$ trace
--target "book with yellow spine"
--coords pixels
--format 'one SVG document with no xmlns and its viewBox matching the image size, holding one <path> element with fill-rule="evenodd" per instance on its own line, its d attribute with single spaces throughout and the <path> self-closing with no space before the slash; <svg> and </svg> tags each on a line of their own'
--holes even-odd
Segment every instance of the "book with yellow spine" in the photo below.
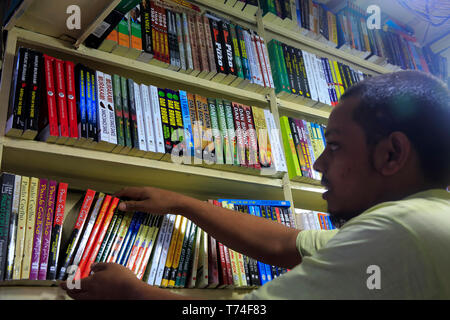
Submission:
<svg viewBox="0 0 450 320">
<path fill-rule="evenodd" d="M 181 226 L 177 241 L 176 247 L 175 248 L 173 262 L 171 267 L 169 271 L 169 276 L 168 287 L 173 288 L 175 285 L 176 275 L 178 268 L 180 260 L 181 253 L 183 242 L 185 237 L 187 222 L 187 218 L 183 217 L 182 216 Z"/>
<path fill-rule="evenodd" d="M 196 272 L 196 277 L 197 277 L 195 285 L 196 288 L 205 288 L 208 284 L 208 235 L 203 229 L 200 242 L 198 262 Z"/>
<path fill-rule="evenodd" d="M 148 230 L 146 237 L 146 241 L 147 245 L 145 249 L 143 254 L 143 258 L 139 265 L 137 269 L 137 277 L 142 280 L 146 271 L 147 266 L 151 255 L 155 246 L 157 239 L 158 234 L 159 236 L 159 231 L 162 227 L 162 216 L 158 216 L 153 222 L 152 226 Z M 150 270 L 150 265 L 148 267 Z"/>
<path fill-rule="evenodd" d="M 242 285 L 241 282 L 241 277 L 239 271 L 239 265 L 237 252 L 236 252 L 230 248 L 228 248 L 229 253 L 232 272 L 233 277 L 232 278 L 234 287 L 239 287 Z M 222 207 L 230 209 L 234 209 L 234 206 L 226 201 L 222 201 Z"/>
<path fill-rule="evenodd" d="M 28 213 L 26 223 L 25 237 L 24 246 L 24 252 L 23 256 L 22 263 L 21 279 L 29 279 L 31 264 L 31 258 L 33 246 L 34 234 L 34 230 L 36 217 L 37 197 L 38 196 L 39 180 L 38 178 L 32 177 L 30 180 L 29 192 L 27 209 Z"/>
<path fill-rule="evenodd" d="M 25 240 L 25 236 L 27 217 L 27 211 L 29 188 L 30 182 L 30 178 L 23 176 L 21 182 L 20 195 L 18 217 L 18 222 L 16 240 L 16 247 L 14 264 L 13 269 L 13 280 L 17 280 L 21 279 L 22 264 L 23 258 Z"/>
<path fill-rule="evenodd" d="M 133 214 L 132 212 L 126 212 L 126 213 L 122 221 L 116 236 L 115 237 L 107 259 L 106 262 L 116 262 L 116 260 L 120 251 L 123 242 L 129 227 L 130 226 Z"/>
<path fill-rule="evenodd" d="M 133 271 L 136 262 L 138 258 L 138 253 L 145 236 L 148 230 L 150 221 L 151 221 L 151 216 L 147 215 L 144 219 L 142 223 L 140 225 L 135 239 L 128 259 L 126 265 L 126 267 L 132 271 Z"/>
<path fill-rule="evenodd" d="M 288 168 L 289 178 L 297 177 L 298 176 L 302 176 L 300 166 L 296 152 L 295 145 L 293 139 L 292 133 L 290 128 L 289 121 L 288 117 L 282 116 L 280 119 L 280 124 L 286 159 L 286 163 Z"/>
<path fill-rule="evenodd" d="M 337 82 L 339 89 L 339 97 L 343 94 L 345 90 L 341 74 L 339 70 L 339 67 L 337 61 L 333 61 L 333 66 L 335 71 Z"/>
<path fill-rule="evenodd" d="M 247 282 L 244 264 L 244 257 L 242 253 L 235 251 L 235 256 L 237 265 L 237 269 L 239 276 L 239 282 L 241 287 L 247 287 Z M 234 205 L 235 204 L 229 203 L 228 206 L 229 209 L 234 210 L 235 210 Z"/>
<path fill-rule="evenodd" d="M 175 224 L 168 252 L 167 258 L 164 269 L 163 276 L 162 280 L 161 281 L 160 287 L 167 287 L 169 279 L 170 269 L 173 263 L 174 256 L 177 243 L 180 232 L 182 218 L 181 214 L 176 216 Z"/>
</svg>

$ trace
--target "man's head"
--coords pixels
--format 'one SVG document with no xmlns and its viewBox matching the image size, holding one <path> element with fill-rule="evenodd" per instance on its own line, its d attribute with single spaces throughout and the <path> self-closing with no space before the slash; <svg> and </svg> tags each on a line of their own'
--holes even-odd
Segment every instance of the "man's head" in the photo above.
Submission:
<svg viewBox="0 0 450 320">
<path fill-rule="evenodd" d="M 314 168 L 323 174 L 322 182 L 328 189 L 324 196 L 328 204 L 328 211 L 336 218 L 348 220 L 374 205 L 383 201 L 398 200 L 413 193 L 430 188 L 444 188 L 450 184 L 450 120 L 449 91 L 443 83 L 434 77 L 417 71 L 403 71 L 368 78 L 348 89 L 342 97 L 339 104 L 331 113 L 326 132 L 327 147 L 314 164 Z"/>
</svg>

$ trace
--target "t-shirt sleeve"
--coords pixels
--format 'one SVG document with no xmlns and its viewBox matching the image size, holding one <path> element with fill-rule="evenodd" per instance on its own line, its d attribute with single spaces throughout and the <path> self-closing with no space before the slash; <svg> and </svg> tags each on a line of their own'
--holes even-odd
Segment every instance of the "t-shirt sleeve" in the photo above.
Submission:
<svg viewBox="0 0 450 320">
<path fill-rule="evenodd" d="M 403 297 L 420 298 L 420 288 L 428 287 L 426 283 L 420 283 L 423 279 L 422 274 L 426 266 L 418 244 L 406 229 L 386 217 L 381 216 L 375 217 L 369 219 L 363 219 L 337 232 L 326 244 L 322 245 L 322 236 L 315 232 L 305 233 L 297 239 L 297 244 L 304 253 L 312 253 L 312 255 L 303 257 L 302 263 L 286 273 L 245 296 L 244 299 L 376 299 L 395 299 Z"/>
<path fill-rule="evenodd" d="M 333 230 L 306 230 L 299 232 L 296 241 L 296 245 L 298 250 L 303 258 L 309 256 L 310 256 L 320 249 L 326 245 L 331 238 L 335 236 L 339 229 L 335 229 Z"/>
</svg>

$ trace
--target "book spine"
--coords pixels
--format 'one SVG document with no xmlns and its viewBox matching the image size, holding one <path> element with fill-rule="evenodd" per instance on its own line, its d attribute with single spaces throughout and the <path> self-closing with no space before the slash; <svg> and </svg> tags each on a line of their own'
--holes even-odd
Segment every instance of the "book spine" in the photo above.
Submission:
<svg viewBox="0 0 450 320">
<path fill-rule="evenodd" d="M 47 200 L 48 186 L 48 181 L 45 179 L 40 179 L 39 184 L 39 189 L 37 205 L 35 227 L 32 253 L 30 273 L 29 280 L 38 280 L 39 266 L 39 261 L 41 252 L 42 244 L 42 240 L 43 224 L 45 217 L 45 213 Z"/>
<path fill-rule="evenodd" d="M 240 78 L 244 79 L 244 75 L 241 57 L 239 48 L 238 39 L 236 33 L 236 27 L 235 25 L 230 23 L 229 28 L 233 46 L 233 49 L 234 63 L 236 67 L 236 75 Z"/>
<path fill-rule="evenodd" d="M 25 241 L 25 236 L 27 216 L 27 207 L 28 203 L 29 193 L 30 177 L 22 176 L 21 180 L 20 191 L 20 195 L 18 213 L 18 218 L 16 239 L 15 256 L 12 279 L 17 280 L 21 279 L 22 264 L 23 258 L 24 249 Z"/>
<path fill-rule="evenodd" d="M 234 27 L 236 28 L 236 34 L 238 45 L 238 49 L 240 54 L 243 72 L 244 78 L 250 81 L 252 78 L 250 71 L 250 67 L 248 59 L 247 51 L 245 46 L 245 42 L 242 27 L 238 26 Z"/>
<path fill-rule="evenodd" d="M 245 131 L 245 124 L 242 124 L 241 121 L 239 111 L 239 105 L 233 101 L 232 106 L 232 111 L 234 124 L 235 128 L 237 150 L 238 162 L 241 166 L 245 166 L 247 165 L 246 161 L 245 146 Z"/>
<path fill-rule="evenodd" d="M 172 267 L 174 260 L 175 252 L 177 244 L 178 238 L 180 235 L 182 223 L 182 220 L 185 219 L 185 218 L 177 214 L 176 219 L 174 225 L 173 233 L 170 241 L 170 245 L 168 249 L 167 257 L 164 268 L 162 278 L 160 285 L 162 287 L 168 287 L 169 281 L 170 271 Z"/>
<path fill-rule="evenodd" d="M 270 87 L 270 85 L 266 66 L 259 38 L 254 32 L 251 33 L 252 43 L 256 50 L 256 54 L 257 60 L 259 63 L 260 70 L 262 75 L 263 85 L 266 87 Z"/>
<path fill-rule="evenodd" d="M 112 220 L 109 226 L 106 234 L 99 251 L 95 260 L 95 262 L 105 262 L 111 248 L 111 246 L 114 240 L 123 218 L 123 212 L 117 211 L 114 215 Z"/>
<path fill-rule="evenodd" d="M 131 128 L 131 119 L 129 103 L 128 94 L 128 90 L 127 79 L 123 77 L 120 77 L 120 90 L 122 102 L 123 120 L 124 141 L 126 146 L 129 148 L 133 147 Z"/>
<path fill-rule="evenodd" d="M 253 167 L 253 166 L 250 162 L 250 149 L 249 136 L 249 132 L 243 105 L 239 104 L 239 111 L 238 109 L 239 115 L 240 125 L 242 133 L 242 137 L 244 149 L 244 155 L 243 159 L 245 159 L 245 167 Z"/>
<path fill-rule="evenodd" d="M 86 78 L 86 72 L 84 68 L 81 64 L 77 64 L 75 68 L 76 84 L 76 97 L 77 109 L 78 131 L 78 137 L 83 140 L 88 138 L 87 119 L 87 113 L 86 90 L 86 84 L 85 86 Z"/>
<path fill-rule="evenodd" d="M 191 71 L 194 69 L 192 51 L 191 42 L 190 38 L 191 36 L 189 32 L 189 25 L 187 15 L 184 11 L 182 14 L 182 21 L 183 41 L 185 49 L 186 63 L 186 69 Z"/>
<path fill-rule="evenodd" d="M 189 267 L 189 272 L 186 281 L 186 287 L 190 288 L 194 288 L 196 284 L 197 274 L 197 268 L 200 249 L 200 243 L 201 239 L 202 231 L 200 227 L 196 226 L 197 228 L 193 245 L 193 251 L 192 262 Z"/>
<path fill-rule="evenodd" d="M 78 215 L 76 223 L 70 235 L 64 255 L 63 259 L 61 260 L 62 264 L 60 268 L 58 276 L 58 280 L 64 280 L 67 270 L 73 259 L 81 233 L 94 198 L 96 192 L 90 189 L 89 188 L 86 192 L 83 202 Z"/>
<path fill-rule="evenodd" d="M 237 138 L 237 130 L 241 127 L 235 127 L 235 119 L 232 104 L 229 100 L 223 100 L 224 104 L 226 124 L 227 128 L 230 146 L 232 163 L 234 165 L 240 165 L 240 157 L 238 149 L 239 148 Z"/>
<path fill-rule="evenodd" d="M 169 271 L 168 283 L 167 286 L 171 288 L 175 286 L 176 276 L 180 262 L 182 250 L 183 245 L 185 241 L 187 227 L 188 223 L 188 219 L 182 216 L 182 220 L 180 230 L 177 241 L 174 253 L 174 256 L 172 265 Z"/>
<path fill-rule="evenodd" d="M 271 167 L 272 163 L 272 156 L 273 158 L 271 144 L 268 135 L 268 129 L 265 118 L 264 111 L 262 108 L 252 106 L 251 108 L 253 116 L 254 124 L 258 142 L 259 160 L 261 167 Z"/>
<path fill-rule="evenodd" d="M 58 59 L 54 59 L 55 75 L 56 93 L 56 97 L 57 105 L 60 137 L 70 137 L 69 130 L 69 125 L 67 108 L 66 89 L 64 70 L 64 61 Z"/>
<path fill-rule="evenodd" d="M 43 62 L 42 53 L 33 50 L 32 62 L 32 66 L 30 80 L 30 93 L 29 91 L 27 106 L 28 104 L 28 109 L 25 126 L 26 130 L 33 132 L 32 138 L 34 138 L 38 131 L 38 121 L 40 112 L 41 102 L 41 95 L 43 66 Z"/>
<path fill-rule="evenodd" d="M 189 110 L 189 116 L 190 116 L 192 132 L 193 148 L 190 153 L 195 157 L 194 161 L 196 159 L 202 159 L 201 145 L 200 126 L 197 117 L 196 104 L 196 100 L 193 94 L 189 93 L 187 93 L 187 98 Z"/>
<path fill-rule="evenodd" d="M 115 120 L 117 137 L 117 144 L 120 146 L 126 146 L 125 138 L 124 125 L 124 116 L 122 100 L 121 77 L 115 73 L 112 77 L 113 83 L 112 81 L 113 86 L 112 88 L 114 99 Z"/>
<path fill-rule="evenodd" d="M 215 60 L 217 73 L 227 74 L 225 73 L 227 73 L 224 56 L 223 55 L 222 34 L 220 28 L 219 22 L 215 19 L 209 19 L 211 32 L 211 35 L 215 51 Z"/>
<path fill-rule="evenodd" d="M 134 81 L 131 79 L 127 79 L 128 95 L 128 102 L 130 117 L 130 127 L 132 146 L 135 149 L 139 149 L 139 138 L 138 127 L 136 111 L 135 99 L 134 86 Z"/>
<path fill-rule="evenodd" d="M 174 90 L 170 90 L 172 95 L 173 105 L 175 116 L 175 125 L 176 135 L 175 133 L 176 139 L 173 146 L 175 146 L 179 144 L 185 140 L 184 132 L 183 119 L 183 118 L 180 101 L 179 92 Z"/>
<path fill-rule="evenodd" d="M 215 161 L 215 156 L 214 143 L 212 129 L 210 110 L 209 111 L 208 101 L 206 97 L 202 97 L 203 116 L 204 122 L 203 129 L 204 129 L 202 137 L 203 153 L 203 158 L 206 164 L 213 164 Z"/>
<path fill-rule="evenodd" d="M 290 129 L 289 122 L 288 118 L 284 116 L 280 118 L 281 132 L 283 139 L 284 147 L 285 151 L 288 170 L 290 178 L 297 176 L 301 176 L 301 172 L 298 159 L 297 157 L 294 143 L 291 130 Z"/>
<path fill-rule="evenodd" d="M 216 65 L 214 49 L 212 36 L 210 28 L 210 23 L 208 17 L 204 14 L 202 18 L 203 20 L 203 24 L 205 37 L 207 52 L 209 67 L 210 71 L 214 73 L 218 70 Z"/>
<path fill-rule="evenodd" d="M 303 122 L 297 119 L 294 119 L 298 133 L 299 137 L 303 156 L 304 154 L 305 163 L 307 170 L 308 171 L 307 176 L 311 178 L 313 177 L 312 167 L 312 163 L 307 139 L 305 135 L 305 129 L 303 125 Z"/>
<path fill-rule="evenodd" d="M 19 205 L 20 199 L 21 175 L 15 175 L 14 182 L 14 187 L 12 203 L 10 216 L 10 220 L 8 236 L 8 245 L 6 267 L 5 276 L 5 280 L 12 280 L 13 276 L 13 272 L 15 256 L 16 241 L 17 237 L 18 217 Z"/>
<path fill-rule="evenodd" d="M 31 260 L 32 252 L 33 248 L 34 232 L 37 203 L 38 199 L 39 185 L 39 179 L 32 177 L 30 181 L 29 195 L 27 209 L 28 212 L 26 224 L 25 238 L 23 259 L 22 264 L 21 279 L 28 279 L 30 274 Z"/>
<path fill-rule="evenodd" d="M 131 212 L 127 212 L 122 220 L 116 236 L 106 259 L 106 262 L 119 263 L 119 255 L 121 251 L 128 230 L 131 224 L 132 218 L 132 214 Z"/>
<path fill-rule="evenodd" d="M 48 269 L 47 280 L 55 280 L 57 275 L 57 265 L 58 265 L 60 249 L 62 232 L 62 228 L 64 220 L 64 214 L 66 203 L 67 194 L 68 188 L 68 184 L 62 182 L 58 184 L 58 189 L 56 198 L 55 211 L 52 230 L 51 239 L 51 245 L 49 254 L 48 265 Z"/>
<path fill-rule="evenodd" d="M 143 151 L 147 151 L 147 148 L 146 137 L 144 119 L 142 101 L 140 90 L 140 85 L 134 82 L 134 88 L 133 86 L 134 94 L 134 98 L 136 114 L 136 123 L 138 134 L 139 139 L 138 142 L 138 149 Z"/>
<path fill-rule="evenodd" d="M 164 272 L 166 263 L 168 256 L 169 248 L 171 244 L 172 234 L 173 236 L 175 222 L 176 218 L 176 215 L 171 215 L 167 227 L 166 232 L 165 232 L 162 244 L 161 252 L 157 266 L 155 270 L 156 274 L 154 277 L 154 286 L 160 286 L 162 282 Z"/>
<path fill-rule="evenodd" d="M 142 245 L 145 241 L 144 237 L 145 237 L 147 232 L 148 232 L 149 225 L 148 225 L 151 219 L 149 214 L 144 217 L 144 220 L 139 227 L 136 237 L 132 245 L 128 260 L 127 261 L 125 266 L 129 269 L 135 273 L 135 269 L 138 258 L 138 253 L 141 248 Z"/>
<path fill-rule="evenodd" d="M 117 138 L 116 115 L 115 107 L 114 103 L 113 84 L 112 78 L 110 74 L 105 73 L 104 76 L 106 97 L 108 120 L 109 129 L 108 127 L 109 138 L 108 140 L 112 145 L 117 145 L 118 141 Z"/>
<path fill-rule="evenodd" d="M 262 37 L 258 36 L 257 39 L 258 39 L 261 46 L 261 48 L 263 56 L 265 66 L 266 66 L 269 84 L 270 89 L 271 88 L 275 88 L 273 80 L 272 71 L 267 50 L 264 40 Z"/>
<path fill-rule="evenodd" d="M 26 106 L 28 91 L 28 84 L 27 77 L 29 73 L 28 68 L 29 70 L 30 50 L 20 46 L 16 59 L 16 63 L 13 78 L 13 85 L 11 89 L 12 100 L 10 109 L 8 111 L 8 120 L 6 124 L 6 133 L 13 129 L 18 131 L 18 135 L 21 136 L 25 128 Z"/>
<path fill-rule="evenodd" d="M 188 156 L 194 156 L 194 138 L 192 128 L 192 124 L 190 116 L 190 111 L 189 106 L 188 95 L 186 91 L 180 90 L 179 92 L 181 109 L 182 113 L 184 129 L 184 138 L 185 136 L 184 146 Z"/>
<path fill-rule="evenodd" d="M 155 137 L 156 151 L 161 155 L 165 153 L 164 139 L 160 107 L 159 103 L 158 88 L 153 85 L 149 86 L 150 92 L 149 90 L 151 100 L 151 104 L 153 124 Z"/>
<path fill-rule="evenodd" d="M 5 278 L 6 265 L 7 261 L 8 245 L 8 239 L 9 229 L 11 217 L 11 212 L 13 199 L 15 176 L 12 174 L 6 173 L 2 173 L 2 182 L 0 198 L 0 281 L 3 281 Z"/>
<path fill-rule="evenodd" d="M 171 137 L 171 129 L 169 117 L 169 111 L 166 97 L 166 93 L 164 89 L 160 88 L 158 88 L 158 94 L 159 104 L 161 116 L 162 127 L 164 140 L 165 153 L 167 154 L 171 154 L 173 145 L 172 146 Z"/>
<path fill-rule="evenodd" d="M 96 70 L 95 74 L 96 80 L 96 84 L 98 95 L 97 105 L 96 106 L 99 117 L 98 118 L 99 121 L 98 126 L 98 142 L 102 142 L 107 143 L 109 142 L 109 127 L 110 129 L 106 97 L 106 85 L 104 73 Z M 93 96 L 92 93 L 91 91 L 91 96 Z"/>
<path fill-rule="evenodd" d="M 56 94 L 56 90 L 54 80 L 54 73 L 53 64 L 54 58 L 44 54 L 45 77 L 46 79 L 46 97 L 48 117 L 49 133 L 50 137 L 59 137 L 58 117 L 57 113 Z"/>
<path fill-rule="evenodd" d="M 152 27 L 151 19 L 150 2 L 149 0 L 141 0 L 140 4 L 141 24 L 142 49 L 153 57 L 154 52 L 153 50 Z"/>
<path fill-rule="evenodd" d="M 262 169 L 259 161 L 258 148 L 258 141 L 251 107 L 244 105 L 243 107 L 244 111 L 247 128 L 247 132 L 249 147 L 249 165 L 253 166 L 256 170 Z"/>
<path fill-rule="evenodd" d="M 192 263 L 191 262 L 193 258 L 193 253 L 195 242 L 196 235 L 198 227 L 192 222 L 191 221 L 191 226 L 190 231 L 188 235 L 187 242 L 185 257 L 182 267 L 177 276 L 177 281 L 179 278 L 178 285 L 178 286 L 182 288 L 186 286 L 186 281 L 188 273 L 189 267 Z"/>
<path fill-rule="evenodd" d="M 38 275 L 38 280 L 47 280 L 48 263 L 49 253 L 51 245 L 51 237 L 56 198 L 57 188 L 57 181 L 50 180 L 48 186 L 48 191 L 45 222 L 43 222 L 42 245 L 39 263 L 40 263 Z"/>
<path fill-rule="evenodd" d="M 144 84 L 140 84 L 141 102 L 143 117 L 144 130 L 146 138 L 147 151 L 156 152 L 155 138 L 154 133 L 153 122 L 151 108 L 149 92 L 149 87 Z"/>
<path fill-rule="evenodd" d="M 215 162 L 218 164 L 224 164 L 224 149 L 222 137 L 219 127 L 218 113 L 216 105 L 216 99 L 208 98 L 209 111 L 211 122 L 211 126 L 214 143 Z"/>
<path fill-rule="evenodd" d="M 226 66 L 227 73 L 236 76 L 237 74 L 234 61 L 233 54 L 233 47 L 232 40 L 230 32 L 230 27 L 229 23 L 225 21 L 221 21 L 220 26 L 221 24 L 221 29 L 223 37 L 223 56 L 225 56 Z"/>
<path fill-rule="evenodd" d="M 209 73 L 211 71 L 209 67 L 208 58 L 208 53 L 206 43 L 206 38 L 204 32 L 203 18 L 199 15 L 195 15 L 194 17 L 195 21 L 195 31 L 198 37 L 198 50 L 200 55 L 200 59 L 201 70 Z"/>
<path fill-rule="evenodd" d="M 154 284 L 157 272 L 159 261 L 163 247 L 164 240 L 166 236 L 168 227 L 169 227 L 169 223 L 172 217 L 171 215 L 167 214 L 163 218 L 158 236 L 156 240 L 154 253 L 150 263 L 149 264 L 150 270 L 148 274 L 147 283 L 151 285 Z"/>
<path fill-rule="evenodd" d="M 78 127 L 77 114 L 75 84 L 75 76 L 74 63 L 70 61 L 64 61 L 65 72 L 67 104 L 68 115 L 69 129 L 69 137 L 74 139 L 78 139 Z"/>
</svg>

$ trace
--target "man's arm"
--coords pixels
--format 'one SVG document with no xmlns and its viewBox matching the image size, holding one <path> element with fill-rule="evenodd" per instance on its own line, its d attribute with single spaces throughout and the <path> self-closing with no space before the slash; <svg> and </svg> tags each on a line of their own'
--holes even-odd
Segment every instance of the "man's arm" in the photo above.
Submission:
<svg viewBox="0 0 450 320">
<path fill-rule="evenodd" d="M 140 211 L 163 214 L 168 212 L 183 215 L 195 223 L 218 241 L 232 249 L 254 258 L 262 262 L 288 268 L 292 268 L 301 262 L 301 257 L 296 247 L 296 240 L 299 230 L 289 228 L 276 222 L 212 205 L 206 202 L 168 191 L 149 187 L 143 188 L 126 188 L 115 195 L 119 197 L 133 199 L 121 203 L 118 209 L 126 211 Z"/>
</svg>

